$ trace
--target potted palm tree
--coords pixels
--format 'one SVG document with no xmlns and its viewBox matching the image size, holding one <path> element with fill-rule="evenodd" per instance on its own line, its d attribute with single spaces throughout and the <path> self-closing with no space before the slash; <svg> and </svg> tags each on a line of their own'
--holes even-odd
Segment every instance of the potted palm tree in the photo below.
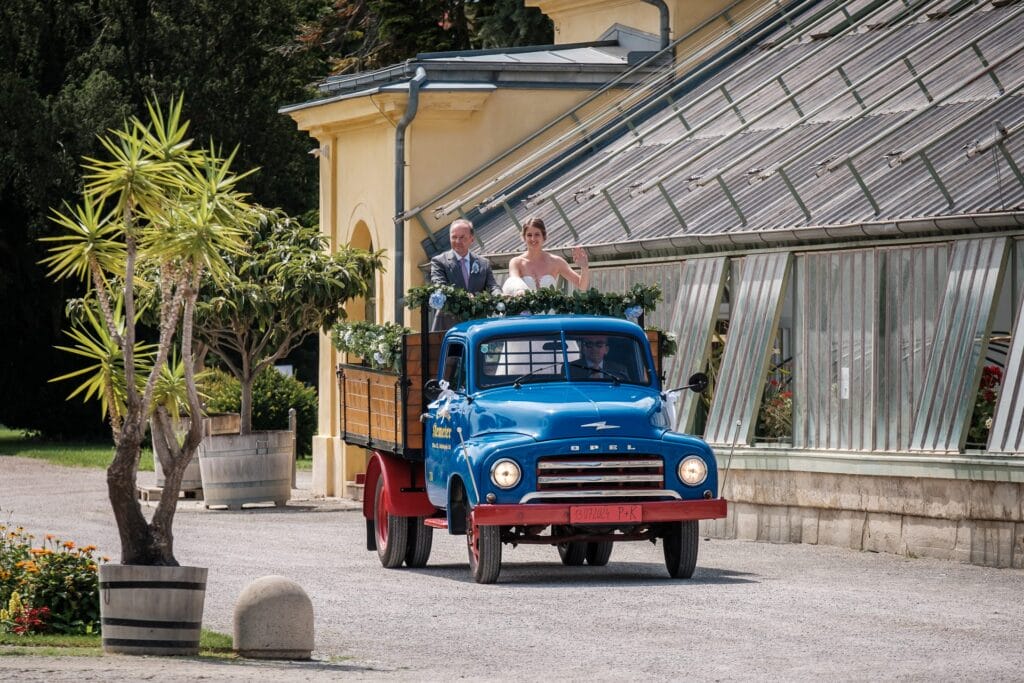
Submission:
<svg viewBox="0 0 1024 683">
<path fill-rule="evenodd" d="M 193 654 L 197 652 L 207 569 L 181 566 L 175 557 L 172 528 L 182 475 L 202 439 L 202 420 L 192 419 L 184 436 L 175 436 L 171 407 L 182 402 L 193 417 L 201 414 L 193 354 L 195 306 L 203 278 L 227 278 L 225 255 L 244 251 L 244 228 L 255 216 L 236 186 L 242 176 L 231 171 L 231 156 L 224 158 L 213 149 L 196 149 L 187 138 L 188 123 L 181 120 L 181 97 L 165 110 L 149 103 L 147 122 L 136 117 L 101 139 L 105 157 L 85 160 L 85 189 L 78 205 L 53 212 L 60 234 L 45 239 L 52 245 L 44 262 L 52 279 L 77 278 L 84 281 L 88 291 L 79 308 L 83 313 L 69 332 L 72 352 L 89 359 L 89 366 L 64 377 L 84 380 L 72 394 L 99 400 L 111 427 L 115 454 L 107 470 L 108 493 L 120 539 L 121 563 L 100 566 L 102 635 L 104 651 L 134 654 Z M 165 474 L 165 485 L 151 519 L 147 521 L 136 493 L 139 458 L 148 423 L 152 425 L 152 437 Z M 146 307 L 156 321 L 156 342 L 141 343 L 137 324 Z M 167 373 L 172 352 L 181 360 L 181 376 L 174 389 L 161 388 L 161 375 Z"/>
<path fill-rule="evenodd" d="M 227 255 L 224 260 L 231 272 L 231 278 L 206 277 L 196 303 L 195 336 L 240 383 L 240 434 L 208 435 L 200 446 L 199 457 L 205 503 L 236 508 L 243 504 L 270 501 L 281 505 L 291 494 L 292 433 L 287 431 L 253 431 L 253 385 L 259 373 L 281 360 L 318 329 L 328 330 L 344 313 L 343 304 L 351 298 L 366 295 L 376 271 L 382 267 L 383 255 L 341 245 L 332 252 L 317 225 L 307 225 L 276 210 L 259 208 L 257 220 L 247 225 L 243 238 L 247 248 Z"/>
</svg>

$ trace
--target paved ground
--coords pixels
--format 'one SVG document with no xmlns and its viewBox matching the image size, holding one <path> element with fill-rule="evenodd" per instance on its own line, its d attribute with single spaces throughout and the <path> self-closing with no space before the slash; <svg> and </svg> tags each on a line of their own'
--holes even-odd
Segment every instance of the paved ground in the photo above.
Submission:
<svg viewBox="0 0 1024 683">
<path fill-rule="evenodd" d="M 703 541 L 697 575 L 690 581 L 667 580 L 659 548 L 644 542 L 617 546 L 607 568 L 566 568 L 551 547 L 509 548 L 499 584 L 479 587 L 469 579 L 462 539 L 438 534 L 430 566 L 422 570 L 384 570 L 365 547 L 363 519 L 353 505 L 311 500 L 302 487 L 287 508 L 208 512 L 194 502 L 181 505 L 175 527 L 178 560 L 210 567 L 204 626 L 230 634 L 234 601 L 250 580 L 278 573 L 298 581 L 311 596 L 316 612 L 317 661 L 306 663 L 213 662 L 195 659 L 114 657 L 80 658 L 0 657 L 0 680 L 317 680 L 356 679 L 437 680 L 457 678 L 476 680 L 677 680 L 687 678 L 723 680 L 1024 680 L 1024 572 L 803 545 L 777 545 L 736 541 Z M 117 543 L 101 471 L 72 470 L 23 459 L 0 456 L 0 519 L 98 547 L 117 558 Z"/>
</svg>

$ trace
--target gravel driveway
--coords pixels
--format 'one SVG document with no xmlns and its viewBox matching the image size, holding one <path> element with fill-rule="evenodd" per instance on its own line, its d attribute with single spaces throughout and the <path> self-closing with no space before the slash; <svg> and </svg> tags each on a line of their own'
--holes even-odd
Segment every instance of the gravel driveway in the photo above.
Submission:
<svg viewBox="0 0 1024 683">
<path fill-rule="evenodd" d="M 311 680 L 362 679 L 437 680 L 457 678 L 480 680 L 674 680 L 694 678 L 721 680 L 1024 680 L 1024 572 L 823 547 L 714 540 L 702 542 L 697 572 L 691 581 L 667 580 L 660 549 L 647 543 L 617 544 L 607 568 L 563 568 L 554 549 L 544 546 L 508 547 L 498 584 L 479 586 L 469 578 L 462 538 L 436 533 L 431 565 L 421 570 L 385 570 L 365 547 L 364 522 L 355 504 L 312 500 L 301 487 L 287 507 L 208 512 L 194 502 L 181 503 L 175 525 L 178 561 L 210 567 L 203 626 L 230 634 L 234 602 L 246 584 L 261 576 L 278 573 L 299 582 L 311 596 L 316 614 L 316 662 L 209 662 L 196 659 L 117 657 L 78 658 L 0 657 L 0 680 Z M 0 520 L 98 547 L 116 559 L 118 547 L 102 471 L 63 468 L 21 458 L 0 457 Z"/>
</svg>

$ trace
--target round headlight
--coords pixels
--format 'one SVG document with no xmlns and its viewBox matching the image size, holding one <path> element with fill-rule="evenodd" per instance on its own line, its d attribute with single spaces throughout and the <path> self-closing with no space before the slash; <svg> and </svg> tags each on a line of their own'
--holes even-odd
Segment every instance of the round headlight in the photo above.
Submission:
<svg viewBox="0 0 1024 683">
<path fill-rule="evenodd" d="M 678 467 L 678 474 L 681 481 L 690 486 L 697 486 L 704 482 L 707 477 L 707 467 L 703 459 L 695 456 L 689 456 L 681 461 Z"/>
<path fill-rule="evenodd" d="M 491 479 L 494 485 L 502 489 L 509 489 L 515 487 L 521 481 L 521 470 L 519 466 L 515 461 L 508 459 L 501 459 L 493 464 L 491 470 Z"/>
</svg>

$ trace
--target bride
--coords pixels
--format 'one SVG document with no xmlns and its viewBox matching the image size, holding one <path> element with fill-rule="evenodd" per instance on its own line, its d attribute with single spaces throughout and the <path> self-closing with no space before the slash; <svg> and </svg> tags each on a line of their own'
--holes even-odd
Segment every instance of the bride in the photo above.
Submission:
<svg viewBox="0 0 1024 683">
<path fill-rule="evenodd" d="M 526 252 L 511 259 L 509 263 L 509 275 L 503 285 L 503 293 L 513 295 L 529 290 L 555 286 L 560 276 L 564 278 L 578 289 L 585 290 L 589 287 L 589 258 L 582 247 L 574 247 L 572 253 L 574 263 L 581 268 L 579 274 L 560 256 L 548 253 L 543 248 L 547 236 L 545 223 L 538 217 L 530 217 L 522 226 L 522 236 L 527 248 Z"/>
</svg>

